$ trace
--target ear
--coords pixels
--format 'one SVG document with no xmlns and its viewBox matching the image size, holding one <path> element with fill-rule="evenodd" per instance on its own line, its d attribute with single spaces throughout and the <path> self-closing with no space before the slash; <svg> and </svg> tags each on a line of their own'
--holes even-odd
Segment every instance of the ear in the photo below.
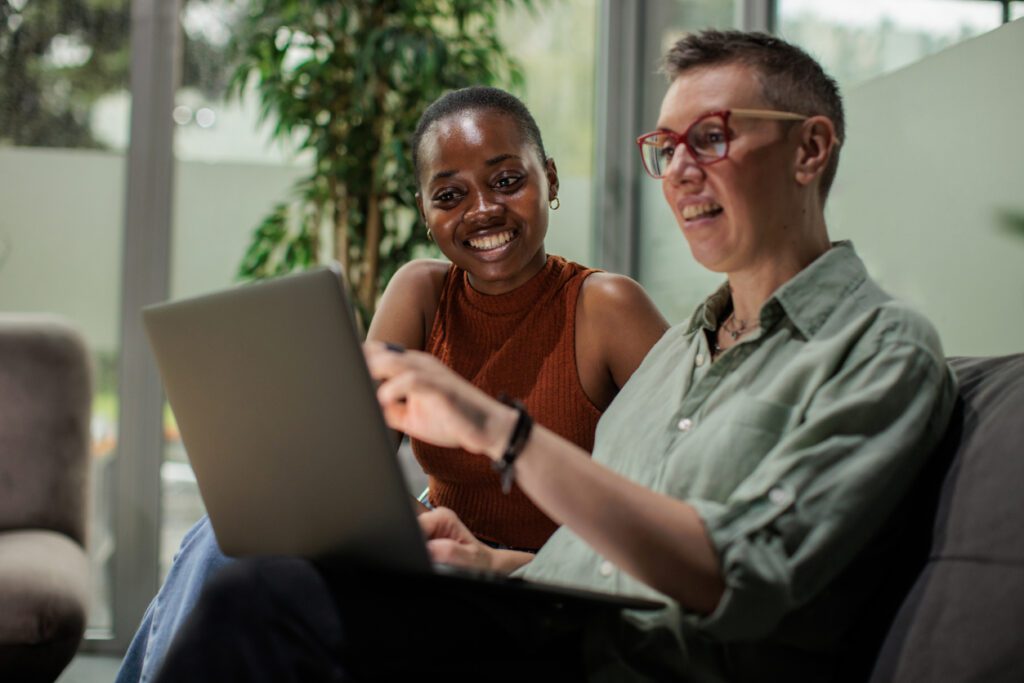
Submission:
<svg viewBox="0 0 1024 683">
<path fill-rule="evenodd" d="M 422 194 L 420 192 L 416 192 L 415 195 L 416 204 L 419 215 L 425 226 L 430 227 L 426 225 L 426 220 L 425 211 L 424 211 Z"/>
<path fill-rule="evenodd" d="M 805 186 L 810 184 L 823 173 L 831 157 L 838 142 L 835 131 L 834 125 L 830 119 L 824 116 L 813 116 L 802 122 L 800 129 L 800 137 L 795 166 L 795 179 L 801 185 Z"/>
<path fill-rule="evenodd" d="M 549 194 L 549 201 L 557 197 L 558 194 L 559 184 L 557 169 L 553 158 L 549 157 L 545 163 L 545 174 L 548 180 Z"/>
</svg>

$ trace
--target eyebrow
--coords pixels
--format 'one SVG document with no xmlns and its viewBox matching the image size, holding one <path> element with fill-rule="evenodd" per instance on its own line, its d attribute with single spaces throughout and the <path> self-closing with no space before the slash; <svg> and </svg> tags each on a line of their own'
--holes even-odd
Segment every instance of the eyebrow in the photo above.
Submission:
<svg viewBox="0 0 1024 683">
<path fill-rule="evenodd" d="M 492 158 L 485 161 L 485 165 L 492 166 L 502 162 L 503 161 L 514 158 L 515 159 L 519 159 L 518 155 L 508 153 L 504 153 Z"/>
<path fill-rule="evenodd" d="M 495 156 L 484 161 L 485 166 L 493 166 L 509 159 L 521 159 L 518 155 L 507 153 Z M 458 170 L 445 170 L 437 173 L 431 178 L 431 182 L 441 179 L 449 178 L 455 176 L 458 172 Z"/>
</svg>

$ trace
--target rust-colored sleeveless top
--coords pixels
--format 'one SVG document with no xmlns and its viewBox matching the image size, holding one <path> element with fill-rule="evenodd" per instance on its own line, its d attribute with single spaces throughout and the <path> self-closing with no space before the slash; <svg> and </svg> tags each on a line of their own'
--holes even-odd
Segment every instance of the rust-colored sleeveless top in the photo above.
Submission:
<svg viewBox="0 0 1024 683">
<path fill-rule="evenodd" d="M 496 397 L 502 392 L 523 402 L 534 420 L 590 452 L 600 411 L 584 392 L 578 374 L 575 349 L 575 320 L 579 292 L 585 278 L 594 271 L 557 256 L 549 256 L 544 268 L 520 288 L 502 295 L 485 295 L 472 289 L 465 271 L 453 265 L 447 273 L 426 350 L 487 393 Z M 520 549 L 538 549 L 558 527 L 515 486 L 507 496 L 501 492 L 499 478 L 486 457 L 456 449 L 441 448 L 413 439 L 413 451 L 429 478 L 430 504 L 452 508 L 475 535 L 485 540 Z"/>
</svg>

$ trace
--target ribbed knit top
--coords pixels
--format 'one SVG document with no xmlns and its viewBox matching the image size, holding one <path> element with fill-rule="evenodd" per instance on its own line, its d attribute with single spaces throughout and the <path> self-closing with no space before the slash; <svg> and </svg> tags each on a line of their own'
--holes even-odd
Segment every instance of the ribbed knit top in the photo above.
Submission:
<svg viewBox="0 0 1024 683">
<path fill-rule="evenodd" d="M 447 273 L 426 350 L 491 396 L 503 393 L 523 401 L 534 420 L 590 452 L 600 411 L 585 394 L 578 375 L 575 348 L 576 308 L 581 285 L 593 271 L 557 256 L 549 256 L 543 269 L 521 287 L 501 295 L 485 295 L 471 288 L 467 273 L 453 264 Z M 413 439 L 412 448 L 428 477 L 431 505 L 452 508 L 474 534 L 482 539 L 514 548 L 538 549 L 558 526 L 531 503 L 517 486 L 506 496 L 501 491 L 499 479 L 487 458 L 458 449 L 441 448 Z"/>
</svg>

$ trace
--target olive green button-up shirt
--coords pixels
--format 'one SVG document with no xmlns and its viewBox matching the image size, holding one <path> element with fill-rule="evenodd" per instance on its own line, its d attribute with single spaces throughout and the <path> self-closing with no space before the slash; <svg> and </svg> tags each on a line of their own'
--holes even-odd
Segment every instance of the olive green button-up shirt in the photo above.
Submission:
<svg viewBox="0 0 1024 683">
<path fill-rule="evenodd" d="M 603 416 L 597 429 L 593 459 L 649 488 L 685 501 L 695 508 L 718 555 L 727 588 L 714 614 L 695 615 L 612 565 L 565 526 L 558 530 L 521 574 L 528 579 L 567 583 L 599 590 L 660 598 L 670 606 L 656 613 L 627 613 L 627 625 L 611 634 L 607 654 L 591 662 L 594 679 L 819 680 L 830 675 L 848 629 L 864 605 L 870 586 L 841 573 L 855 558 L 870 551 L 871 544 L 944 431 L 954 402 L 955 384 L 934 329 L 926 319 L 886 294 L 872 281 L 849 243 L 839 243 L 777 290 L 760 310 L 760 328 L 712 361 L 707 332 L 713 332 L 729 308 L 730 292 L 726 284 L 700 306 L 689 322 L 672 328 L 655 346 Z"/>
</svg>

